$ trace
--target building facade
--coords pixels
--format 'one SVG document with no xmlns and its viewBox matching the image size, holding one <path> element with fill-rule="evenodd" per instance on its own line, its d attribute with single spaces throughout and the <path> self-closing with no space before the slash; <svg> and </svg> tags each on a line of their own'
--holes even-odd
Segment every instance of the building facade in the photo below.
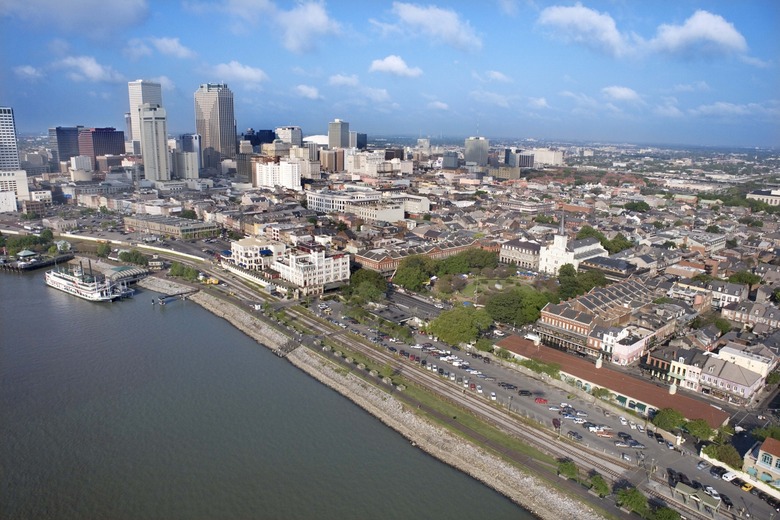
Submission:
<svg viewBox="0 0 780 520">
<path fill-rule="evenodd" d="M 297 126 L 283 126 L 275 129 L 275 133 L 278 139 L 293 146 L 302 146 L 303 142 L 303 137 L 301 128 Z"/>
<path fill-rule="evenodd" d="M 17 135 L 15 125 L 14 113 L 12 107 L 0 107 L 0 170 L 16 170 L 20 169 L 20 163 L 18 149 Z"/>
<path fill-rule="evenodd" d="M 301 169 L 300 164 L 286 161 L 282 161 L 278 163 L 255 163 L 253 186 L 257 187 L 272 188 L 279 186 L 287 189 L 299 191 L 302 190 L 301 179 Z"/>
<path fill-rule="evenodd" d="M 130 119 L 130 134 L 126 136 L 128 141 L 142 141 L 140 108 L 145 104 L 149 104 L 162 106 L 162 88 L 160 83 L 141 79 L 128 82 L 129 109 Z"/>
<path fill-rule="evenodd" d="M 202 163 L 204 168 L 219 169 L 221 160 L 225 158 L 234 159 L 236 155 L 237 138 L 234 108 L 233 94 L 226 84 L 209 84 L 201 84 L 194 95 L 195 105 L 196 131 L 201 137 L 201 143 L 203 159 Z"/>
<path fill-rule="evenodd" d="M 343 253 L 327 254 L 324 246 L 313 243 L 298 244 L 296 250 L 290 251 L 286 257 L 273 263 L 271 269 L 279 273 L 279 277 L 297 287 L 299 296 L 305 296 L 322 294 L 326 287 L 342 285 L 348 282 L 350 277 L 350 255 Z"/>
<path fill-rule="evenodd" d="M 49 145 L 52 155 L 52 162 L 57 163 L 61 161 L 69 161 L 71 157 L 79 155 L 78 140 L 79 132 L 84 128 L 80 126 L 74 127 L 61 127 L 49 128 Z"/>
<path fill-rule="evenodd" d="M 464 158 L 467 163 L 471 162 L 475 163 L 479 166 L 485 166 L 488 164 L 489 144 L 488 138 L 480 137 L 470 137 L 465 140 Z"/>
<path fill-rule="evenodd" d="M 79 155 L 87 156 L 91 158 L 93 167 L 97 164 L 97 156 L 106 155 L 122 155 L 125 151 L 124 131 L 118 131 L 112 127 L 104 128 L 85 128 L 80 131 L 78 140 L 79 144 Z"/>
<path fill-rule="evenodd" d="M 328 124 L 328 142 L 329 148 L 349 148 L 349 123 L 340 119 L 336 119 Z"/>
<path fill-rule="evenodd" d="M 167 121 L 166 112 L 160 105 L 145 103 L 138 108 L 139 116 L 141 148 L 144 165 L 145 179 L 152 181 L 166 181 L 171 179 L 167 138 Z"/>
<path fill-rule="evenodd" d="M 532 271 L 538 271 L 541 245 L 537 243 L 518 239 L 514 239 L 502 244 L 499 255 L 499 262 L 510 264 L 514 263 L 518 268 L 525 269 Z"/>
</svg>

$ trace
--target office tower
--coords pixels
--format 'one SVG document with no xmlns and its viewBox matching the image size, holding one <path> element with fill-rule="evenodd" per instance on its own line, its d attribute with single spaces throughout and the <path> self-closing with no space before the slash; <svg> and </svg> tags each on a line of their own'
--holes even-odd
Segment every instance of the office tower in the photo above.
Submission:
<svg viewBox="0 0 780 520">
<path fill-rule="evenodd" d="M 170 173 L 168 157 L 166 112 L 162 107 L 156 104 L 144 103 L 139 109 L 140 135 L 141 146 L 144 165 L 145 179 L 152 181 L 161 181 L 170 180 Z"/>
<path fill-rule="evenodd" d="M 176 150 L 173 154 L 174 174 L 177 179 L 197 179 L 199 176 L 199 170 L 198 166 L 199 162 L 199 154 L 192 152 L 187 152 Z"/>
<path fill-rule="evenodd" d="M 130 135 L 126 136 L 128 141 L 141 141 L 139 110 L 142 105 L 146 104 L 150 104 L 162 106 L 162 89 L 160 83 L 139 79 L 139 80 L 128 82 L 130 123 Z"/>
<path fill-rule="evenodd" d="M 233 98 L 233 94 L 226 84 L 201 84 L 199 88 L 194 94 L 195 104 L 196 129 L 201 138 L 203 158 L 203 167 L 219 169 L 223 158 L 236 158 L 236 145 L 237 145 Z"/>
<path fill-rule="evenodd" d="M 76 170 L 81 170 L 91 172 L 94 170 L 94 165 L 91 157 L 78 155 L 70 158 L 71 169 Z"/>
<path fill-rule="evenodd" d="M 14 115 L 13 109 L 9 107 L 0 107 L 0 170 L 20 170 L 20 165 Z"/>
<path fill-rule="evenodd" d="M 302 131 L 300 127 L 294 126 L 287 126 L 283 127 L 275 128 L 275 131 L 277 138 L 282 140 L 283 142 L 288 143 L 294 146 L 302 146 L 303 140 Z"/>
<path fill-rule="evenodd" d="M 240 137 L 244 140 L 249 140 L 252 144 L 253 147 L 258 147 L 266 143 L 272 143 L 277 138 L 276 133 L 272 130 L 255 130 L 250 128 Z"/>
<path fill-rule="evenodd" d="M 202 170 L 202 154 L 201 139 L 199 134 L 182 134 L 179 138 L 181 152 L 192 152 L 197 153 L 198 160 L 197 163 L 198 171 Z"/>
<path fill-rule="evenodd" d="M 367 134 L 363 133 L 359 133 L 355 131 L 349 131 L 349 147 L 363 150 L 367 148 Z"/>
<path fill-rule="evenodd" d="M 129 112 L 124 113 L 126 138 L 131 135 L 132 135 L 132 120 L 131 113 Z M 132 141 L 131 139 L 128 140 Z"/>
<path fill-rule="evenodd" d="M 291 163 L 286 161 L 282 161 L 278 163 L 257 163 L 255 166 L 255 176 L 253 184 L 258 187 L 273 188 L 280 186 L 292 190 L 301 191 L 301 166 L 297 163 Z"/>
<path fill-rule="evenodd" d="M 18 201 L 30 200 L 30 195 L 27 177 L 27 173 L 23 170 L 17 168 L 13 170 L 0 171 L 0 206 L 4 209 L 1 211 L 16 211 Z M 4 109 L 0 107 L 0 112 Z"/>
<path fill-rule="evenodd" d="M 334 121 L 329 123 L 328 128 L 328 138 L 329 148 L 349 148 L 349 123 L 336 118 Z"/>
<path fill-rule="evenodd" d="M 486 166 L 488 163 L 489 141 L 483 137 L 470 137 L 465 140 L 465 145 L 464 158 L 467 163 L 471 162 L 475 163 L 479 166 Z"/>
<path fill-rule="evenodd" d="M 254 151 L 251 141 L 247 140 L 240 140 L 239 143 L 239 148 L 238 153 L 241 154 L 252 154 Z"/>
<path fill-rule="evenodd" d="M 124 132 L 118 131 L 111 126 L 106 128 L 88 128 L 82 129 L 79 133 L 78 143 L 79 147 L 79 154 L 90 157 L 93 165 L 97 164 L 97 156 L 102 155 L 121 155 L 125 152 Z"/>
<path fill-rule="evenodd" d="M 459 166 L 459 157 L 457 152 L 453 151 L 445 151 L 443 154 L 442 168 L 447 169 L 457 169 Z"/>
<path fill-rule="evenodd" d="M 52 155 L 52 162 L 57 163 L 61 161 L 67 161 L 72 157 L 79 155 L 78 140 L 79 131 L 83 130 L 83 126 L 77 126 L 75 127 L 61 127 L 49 128 L 49 145 Z"/>
</svg>

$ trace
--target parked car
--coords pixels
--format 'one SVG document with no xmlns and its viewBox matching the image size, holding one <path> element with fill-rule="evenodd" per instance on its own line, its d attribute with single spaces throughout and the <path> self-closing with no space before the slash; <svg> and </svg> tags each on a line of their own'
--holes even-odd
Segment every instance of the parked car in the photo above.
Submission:
<svg viewBox="0 0 780 520">
<path fill-rule="evenodd" d="M 535 399 L 535 402 L 538 404 L 544 405 L 548 404 L 548 400 L 544 398 L 539 397 Z"/>
<path fill-rule="evenodd" d="M 532 394 L 533 393 L 527 390 L 519 390 L 518 393 L 521 396 L 531 396 Z"/>
<path fill-rule="evenodd" d="M 747 492 L 751 492 L 754 488 L 754 487 L 751 483 L 745 482 L 741 487 L 742 490 Z"/>
<path fill-rule="evenodd" d="M 697 468 L 698 470 L 702 470 L 708 467 L 709 467 L 710 464 L 707 462 L 703 460 L 697 464 Z"/>
</svg>

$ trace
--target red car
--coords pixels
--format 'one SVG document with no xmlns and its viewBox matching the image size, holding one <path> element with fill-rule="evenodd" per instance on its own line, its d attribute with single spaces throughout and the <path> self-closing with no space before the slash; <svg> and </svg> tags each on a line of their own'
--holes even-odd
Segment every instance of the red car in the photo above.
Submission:
<svg viewBox="0 0 780 520">
<path fill-rule="evenodd" d="M 538 397 L 540 398 L 536 398 L 535 401 L 537 404 L 541 404 L 544 405 L 548 404 L 548 400 L 544 398 Z"/>
</svg>

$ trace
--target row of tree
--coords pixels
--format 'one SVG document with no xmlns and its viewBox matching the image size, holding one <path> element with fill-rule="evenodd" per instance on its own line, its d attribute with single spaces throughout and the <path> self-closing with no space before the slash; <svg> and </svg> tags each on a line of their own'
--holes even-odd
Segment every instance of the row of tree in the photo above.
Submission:
<svg viewBox="0 0 780 520">
<path fill-rule="evenodd" d="M 621 251 L 631 248 L 634 244 L 621 233 L 619 233 L 611 240 L 606 237 L 603 233 L 588 225 L 582 227 L 576 236 L 577 240 L 588 238 L 597 238 L 603 247 L 608 251 L 610 255 L 615 254 Z"/>
<path fill-rule="evenodd" d="M 418 291 L 428 284 L 433 276 L 438 276 L 466 274 L 475 269 L 494 268 L 498 266 L 498 254 L 477 248 L 473 248 L 441 260 L 435 260 L 423 255 L 409 256 L 401 261 L 393 279 L 393 283 L 413 291 Z"/>
<path fill-rule="evenodd" d="M 53 234 L 51 230 L 45 228 L 38 236 L 34 235 L 18 235 L 10 236 L 0 235 L 0 248 L 5 247 L 9 256 L 14 256 L 21 251 L 26 249 L 42 253 L 43 252 L 57 253 L 56 246 L 52 246 Z"/>
</svg>

